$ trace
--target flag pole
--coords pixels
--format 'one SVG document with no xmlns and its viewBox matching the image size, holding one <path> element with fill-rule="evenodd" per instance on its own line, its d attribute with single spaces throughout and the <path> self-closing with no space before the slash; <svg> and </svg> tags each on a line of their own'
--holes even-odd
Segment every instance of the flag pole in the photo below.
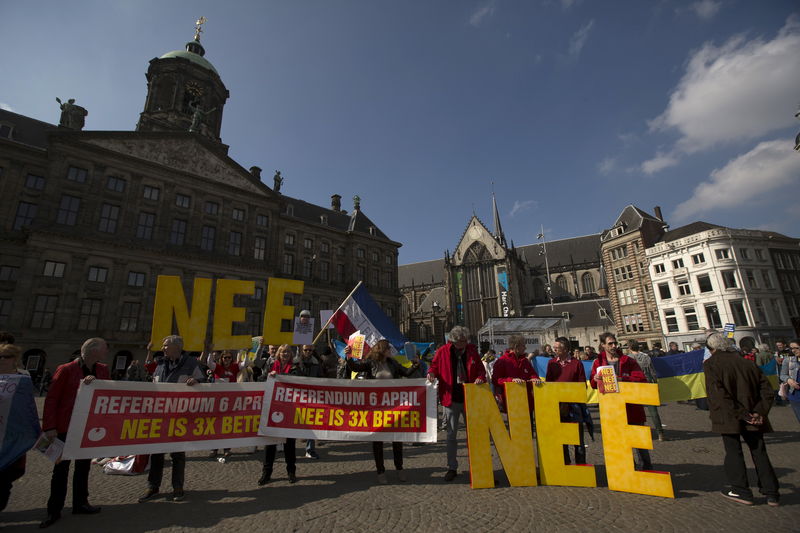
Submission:
<svg viewBox="0 0 800 533">
<path fill-rule="evenodd" d="M 311 344 L 313 345 L 317 342 L 332 320 L 335 315 L 345 304 L 352 296 L 357 289 L 363 284 L 363 280 L 360 280 L 351 292 L 342 302 L 338 308 L 333 312 L 331 316 L 322 327 L 320 331 L 317 335 L 313 340 Z"/>
</svg>

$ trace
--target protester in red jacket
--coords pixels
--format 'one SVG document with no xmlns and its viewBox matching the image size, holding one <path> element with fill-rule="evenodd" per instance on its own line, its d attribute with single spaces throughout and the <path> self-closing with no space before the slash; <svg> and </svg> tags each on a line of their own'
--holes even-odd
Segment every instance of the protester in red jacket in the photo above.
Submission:
<svg viewBox="0 0 800 533">
<path fill-rule="evenodd" d="M 95 379 L 109 379 L 108 366 L 102 363 L 108 354 L 108 346 L 102 338 L 90 338 L 83 343 L 80 357 L 71 362 L 59 366 L 54 375 L 45 400 L 42 427 L 46 436 L 66 441 L 67 433 L 80 383 L 88 385 Z M 66 496 L 70 461 L 63 460 L 54 465 L 51 483 L 51 491 L 47 506 L 47 516 L 40 524 L 41 529 L 48 527 L 60 519 Z M 88 479 L 91 459 L 75 460 L 73 479 L 73 514 L 95 514 L 101 511 L 100 507 L 91 506 L 88 501 Z"/>
<path fill-rule="evenodd" d="M 546 379 L 547 383 L 556 382 L 577 382 L 585 384 L 586 380 L 583 364 L 580 360 L 574 357 L 570 351 L 570 340 L 564 337 L 558 337 L 553 344 L 555 356 L 549 360 L 546 373 Z M 584 433 L 584 425 L 592 421 L 585 418 L 584 413 L 588 413 L 585 408 L 573 403 L 560 403 L 560 422 L 566 422 L 579 423 L 579 444 L 574 446 L 575 464 L 586 464 Z M 569 465 L 571 460 L 568 445 L 563 445 L 563 452 L 565 465 Z"/>
<path fill-rule="evenodd" d="M 495 362 L 492 373 L 492 381 L 494 385 L 495 395 L 500 398 L 505 409 L 507 411 L 505 388 L 504 384 L 509 382 L 526 384 L 529 412 L 534 409 L 533 386 L 541 384 L 540 377 L 531 364 L 526 355 L 526 345 L 524 336 L 515 334 L 510 336 L 508 341 L 509 347 L 500 358 Z"/>
<path fill-rule="evenodd" d="M 616 338 L 611 332 L 605 332 L 600 335 L 600 342 L 603 350 L 593 364 L 590 383 L 593 388 L 597 388 L 597 383 L 603 379 L 597 374 L 597 367 L 602 366 L 613 366 L 618 381 L 646 383 L 647 379 L 636 360 L 624 354 L 619 350 Z M 646 421 L 645 411 L 642 405 L 634 404 L 626 404 L 628 424 L 633 425 L 645 425 Z M 648 450 L 635 448 L 639 459 L 636 463 L 640 470 L 652 470 L 652 464 Z"/>
<path fill-rule="evenodd" d="M 448 469 L 444 477 L 445 481 L 451 481 L 457 476 L 457 434 L 459 426 L 459 419 L 464 413 L 464 383 L 483 384 L 486 379 L 486 372 L 476 347 L 468 343 L 469 331 L 465 326 L 455 326 L 448 335 L 449 342 L 437 350 L 428 371 L 428 380 L 432 382 L 438 379 L 438 390 L 440 401 L 444 409 L 447 422 L 447 455 Z"/>
</svg>

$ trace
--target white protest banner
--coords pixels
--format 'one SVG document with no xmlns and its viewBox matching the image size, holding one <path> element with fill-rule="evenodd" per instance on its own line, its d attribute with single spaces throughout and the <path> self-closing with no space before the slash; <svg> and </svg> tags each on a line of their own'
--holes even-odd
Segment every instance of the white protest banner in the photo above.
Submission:
<svg viewBox="0 0 800 533">
<path fill-rule="evenodd" d="M 313 344 L 313 335 L 315 319 L 301 316 L 302 317 L 295 317 L 293 339 L 293 344 L 298 345 L 309 344 Z"/>
<path fill-rule="evenodd" d="M 437 400 L 435 387 L 425 379 L 347 380 L 311 378 L 279 375 L 267 380 L 267 387 L 258 435 L 309 439 L 362 441 L 437 442 Z"/>
<path fill-rule="evenodd" d="M 73 411 L 63 455 L 63 459 L 86 459 L 90 458 L 264 445 L 277 441 L 257 435 L 264 392 L 264 383 L 223 383 L 187 385 L 182 384 L 94 380 L 90 385 L 81 384 Z"/>
</svg>

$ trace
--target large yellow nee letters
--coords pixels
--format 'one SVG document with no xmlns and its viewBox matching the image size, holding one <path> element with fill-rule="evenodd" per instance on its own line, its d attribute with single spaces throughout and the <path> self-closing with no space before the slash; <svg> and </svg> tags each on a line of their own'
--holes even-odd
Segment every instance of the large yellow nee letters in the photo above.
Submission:
<svg viewBox="0 0 800 533">
<path fill-rule="evenodd" d="M 180 278 L 176 276 L 158 276 L 152 326 L 151 341 L 155 347 L 167 336 L 173 333 L 172 323 L 174 317 L 178 334 L 184 338 L 184 348 L 188 351 L 201 351 L 204 347 L 208 326 L 211 297 L 212 279 L 195 278 L 190 312 Z M 253 295 L 255 288 L 254 281 L 218 279 L 216 283 L 215 300 L 212 328 L 212 343 L 215 349 L 240 349 L 250 344 L 251 335 L 232 335 L 233 323 L 245 321 L 245 308 L 234 306 L 234 295 Z M 262 333 L 266 344 L 292 343 L 292 332 L 281 332 L 281 319 L 293 319 L 294 307 L 282 305 L 286 293 L 303 294 L 304 281 L 275 278 L 269 278 Z"/>
<path fill-rule="evenodd" d="M 488 488 L 494 486 L 490 436 L 494 443 L 511 486 L 536 486 L 536 474 L 528 405 L 525 385 L 508 383 L 506 387 L 509 430 L 507 430 L 495 400 L 487 385 L 465 384 L 465 401 L 472 488 Z M 666 472 L 643 472 L 634 470 L 632 448 L 653 448 L 649 427 L 627 425 L 626 403 L 653 405 L 659 404 L 658 385 L 643 383 L 623 383 L 618 393 L 600 395 L 600 417 L 603 430 L 604 451 L 609 489 L 628 492 L 674 498 L 670 474 Z M 563 444 L 579 444 L 577 423 L 561 423 L 559 405 L 563 402 L 585 403 L 587 398 L 587 386 L 583 383 L 547 383 L 534 388 L 534 393 L 540 480 L 543 485 L 558 485 L 592 487 L 596 486 L 595 468 L 591 465 L 565 465 L 562 450 Z"/>
</svg>

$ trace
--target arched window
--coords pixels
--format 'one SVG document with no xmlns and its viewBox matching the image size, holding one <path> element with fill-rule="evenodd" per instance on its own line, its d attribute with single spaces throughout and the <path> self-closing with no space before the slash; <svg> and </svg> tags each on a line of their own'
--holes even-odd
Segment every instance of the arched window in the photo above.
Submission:
<svg viewBox="0 0 800 533">
<path fill-rule="evenodd" d="M 566 277 L 562 275 L 559 275 L 556 280 L 557 285 L 565 292 L 569 292 L 568 290 L 568 286 Z"/>
<path fill-rule="evenodd" d="M 596 291 L 595 282 L 594 278 L 591 273 L 588 272 L 583 274 L 581 278 L 582 290 L 582 294 L 593 293 Z"/>
</svg>

